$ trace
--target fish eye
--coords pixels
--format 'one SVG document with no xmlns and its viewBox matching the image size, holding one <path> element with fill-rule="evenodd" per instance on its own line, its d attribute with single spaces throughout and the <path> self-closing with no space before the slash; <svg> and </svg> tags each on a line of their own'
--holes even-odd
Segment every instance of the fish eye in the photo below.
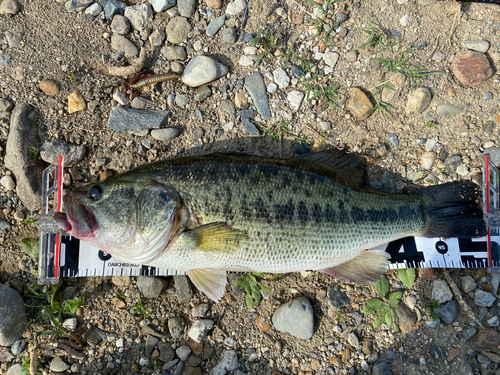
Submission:
<svg viewBox="0 0 500 375">
<path fill-rule="evenodd" d="M 96 200 L 100 199 L 102 192 L 102 188 L 99 186 L 95 186 L 91 188 L 89 192 L 89 197 L 94 200 Z"/>
</svg>

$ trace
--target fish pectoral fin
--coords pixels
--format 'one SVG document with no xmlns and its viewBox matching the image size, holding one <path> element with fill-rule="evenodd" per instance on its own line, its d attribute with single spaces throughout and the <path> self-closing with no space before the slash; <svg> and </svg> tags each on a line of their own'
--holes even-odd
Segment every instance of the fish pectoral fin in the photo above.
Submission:
<svg viewBox="0 0 500 375">
<path fill-rule="evenodd" d="M 190 279 L 197 288 L 204 293 L 211 299 L 217 302 L 223 297 L 225 290 L 227 282 L 226 271 L 218 269 L 194 269 L 187 272 Z"/>
<path fill-rule="evenodd" d="M 388 259 L 388 254 L 379 250 L 367 250 L 356 257 L 346 262 L 334 267 L 318 270 L 332 276 L 337 277 L 352 282 L 363 284 L 367 284 L 375 282 L 387 271 Z"/>
<path fill-rule="evenodd" d="M 240 230 L 232 228 L 230 225 L 225 222 L 215 222 L 200 226 L 185 233 L 194 241 L 194 246 L 201 250 L 223 253 L 229 253 L 234 251 L 241 247 L 248 237 L 246 233 Z"/>
</svg>

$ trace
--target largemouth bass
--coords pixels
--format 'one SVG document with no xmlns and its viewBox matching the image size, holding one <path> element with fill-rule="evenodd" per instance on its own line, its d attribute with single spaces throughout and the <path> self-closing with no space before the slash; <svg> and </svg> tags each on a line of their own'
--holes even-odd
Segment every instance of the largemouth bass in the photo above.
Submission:
<svg viewBox="0 0 500 375">
<path fill-rule="evenodd" d="M 309 154 L 291 159 L 262 157 L 234 154 L 216 154 L 178 158 L 149 164 L 114 176 L 103 182 L 90 184 L 67 193 L 64 198 L 65 212 L 56 214 L 55 221 L 67 232 L 126 262 L 185 271 L 196 286 L 213 300 L 221 300 L 226 284 L 226 271 L 283 273 L 308 270 L 317 270 L 357 283 L 375 282 L 386 270 L 388 259 L 384 252 L 365 250 L 406 236 L 419 235 L 434 237 L 476 237 L 485 235 L 486 229 L 477 200 L 477 185 L 470 182 L 453 183 L 426 188 L 412 195 L 387 194 L 362 188 L 364 177 L 363 161 L 359 157 L 338 151 Z"/>
</svg>

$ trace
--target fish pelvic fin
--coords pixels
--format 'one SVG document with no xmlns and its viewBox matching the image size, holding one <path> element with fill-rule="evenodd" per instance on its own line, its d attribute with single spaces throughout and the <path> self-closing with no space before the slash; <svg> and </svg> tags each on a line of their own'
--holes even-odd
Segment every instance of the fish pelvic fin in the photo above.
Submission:
<svg viewBox="0 0 500 375">
<path fill-rule="evenodd" d="M 377 250 L 367 250 L 356 257 L 337 266 L 319 270 L 321 272 L 328 274 L 328 275 L 340 278 L 350 282 L 354 282 L 360 284 L 368 284 L 379 281 L 379 279 L 387 270 L 389 255 L 383 251 Z"/>
<path fill-rule="evenodd" d="M 216 302 L 220 301 L 224 294 L 227 282 L 226 271 L 218 269 L 195 269 L 187 271 L 187 274 L 194 285 L 211 299 Z"/>
<path fill-rule="evenodd" d="M 225 222 L 215 222 L 200 226 L 185 233 L 193 240 L 193 245 L 200 250 L 217 252 L 222 253 L 230 253 L 241 247 L 248 237 L 246 233 L 240 230 L 232 228 L 230 225 Z"/>
<path fill-rule="evenodd" d="M 454 182 L 422 189 L 417 192 L 424 200 L 427 222 L 427 227 L 422 236 L 433 238 L 433 237 L 464 238 L 482 237 L 487 234 L 486 226 L 483 217 L 483 212 L 480 206 L 480 187 L 476 184 L 469 181 L 463 182 Z"/>
</svg>

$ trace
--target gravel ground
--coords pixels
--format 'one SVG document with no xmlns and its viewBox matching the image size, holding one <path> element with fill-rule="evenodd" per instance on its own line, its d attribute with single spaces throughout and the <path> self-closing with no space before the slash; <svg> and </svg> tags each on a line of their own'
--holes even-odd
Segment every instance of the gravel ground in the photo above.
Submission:
<svg viewBox="0 0 500 375">
<path fill-rule="evenodd" d="M 289 156 L 336 147 L 365 155 L 370 162 L 369 174 L 372 188 L 396 193 L 456 180 L 479 180 L 484 149 L 500 161 L 498 145 L 499 98 L 496 65 L 500 59 L 500 5 L 458 4 L 450 0 L 351 0 L 314 3 L 308 0 L 265 1 L 189 0 L 120 1 L 114 0 L 84 1 L 3 0 L 0 5 L 0 164 L 2 173 L 0 192 L 0 281 L 10 288 L 0 288 L 0 311 L 6 321 L 0 332 L 0 372 L 16 375 L 34 343 L 33 334 L 51 326 L 45 318 L 25 329 L 16 289 L 29 307 L 35 300 L 18 280 L 31 286 L 33 262 L 20 245 L 21 239 L 39 236 L 32 222 L 40 210 L 37 199 L 39 171 L 63 149 L 67 159 L 66 187 L 78 186 L 153 161 L 176 156 L 230 151 L 269 156 Z M 63 335 L 40 335 L 38 352 L 40 373 L 113 374 L 429 374 L 498 374 L 500 355 L 497 347 L 486 349 L 475 344 L 473 322 L 458 304 L 440 270 L 424 270 L 411 289 L 406 288 L 392 270 L 388 274 L 391 290 L 403 292 L 398 313 L 400 331 L 372 327 L 373 317 L 362 313 L 365 302 L 377 296 L 373 287 L 339 282 L 319 273 L 289 274 L 278 280 L 260 279 L 270 290 L 257 307 L 248 308 L 233 282 L 220 303 L 215 303 L 191 288 L 185 278 L 86 278 L 65 280 L 61 289 L 63 300 L 85 297 L 85 305 L 63 316 L 64 326 L 85 342 L 83 347 Z M 497 277 L 480 269 L 450 271 L 462 296 L 484 326 L 498 327 Z M 134 73 L 144 65 L 154 73 L 181 76 L 134 91 Z M 17 155 L 6 143 L 19 138 Z M 284 314 L 289 326 L 280 326 L 277 314 Z M 113 71 L 126 75 L 125 85 Z M 18 328 L 19 333 L 9 332 L 9 324 Z"/>
</svg>

